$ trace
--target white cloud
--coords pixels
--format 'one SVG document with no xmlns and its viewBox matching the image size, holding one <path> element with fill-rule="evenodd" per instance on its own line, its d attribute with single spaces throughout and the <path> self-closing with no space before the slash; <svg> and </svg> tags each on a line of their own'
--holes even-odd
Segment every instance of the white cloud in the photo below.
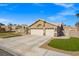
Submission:
<svg viewBox="0 0 79 59">
<path fill-rule="evenodd" d="M 62 17 L 58 15 L 57 16 L 53 16 L 47 17 L 52 20 L 55 20 Z"/>
<path fill-rule="evenodd" d="M 48 19 L 54 21 L 61 21 L 59 22 L 64 21 L 68 21 L 68 19 L 64 16 L 74 16 L 75 14 L 75 10 L 67 10 L 60 12 L 57 14 L 53 16 L 49 16 Z"/>
<path fill-rule="evenodd" d="M 74 4 L 70 3 L 72 4 L 66 3 L 53 3 L 56 5 L 62 6 L 66 8 L 69 8 L 74 6 Z"/>
<path fill-rule="evenodd" d="M 0 18 L 0 22 L 3 23 L 7 24 L 11 22 L 11 20 L 3 18 Z"/>
<path fill-rule="evenodd" d="M 64 16 L 69 15 L 75 15 L 75 10 L 65 10 L 67 11 L 63 11 L 57 14 Z"/>
<path fill-rule="evenodd" d="M 64 16 L 58 15 L 54 16 L 47 17 L 49 18 L 47 19 L 58 22 L 66 21 L 67 20 Z"/>
<path fill-rule="evenodd" d="M 70 3 L 56 3 L 54 4 L 62 6 L 68 9 L 61 11 L 63 12 L 59 12 L 56 16 L 56 17 L 53 18 L 57 18 L 60 19 L 58 18 L 65 19 L 66 19 L 65 16 L 70 16 L 68 15 L 73 16 L 74 16 L 76 12 L 74 12 L 78 9 L 76 8 L 75 8 L 73 3 L 69 4 Z M 63 17 L 58 17 L 61 16 Z"/>
<path fill-rule="evenodd" d="M 0 22 L 4 22 L 8 20 L 7 19 L 0 18 Z"/>
</svg>

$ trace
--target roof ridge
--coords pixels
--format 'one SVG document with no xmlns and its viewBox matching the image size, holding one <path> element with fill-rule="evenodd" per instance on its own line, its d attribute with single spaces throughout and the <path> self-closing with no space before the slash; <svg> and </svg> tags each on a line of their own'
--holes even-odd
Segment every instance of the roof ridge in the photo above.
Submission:
<svg viewBox="0 0 79 59">
<path fill-rule="evenodd" d="M 36 23 L 36 22 L 41 21 L 48 23 L 55 26 L 59 26 L 58 25 L 50 23 L 51 22 L 46 21 L 43 19 L 38 19 L 38 20 L 31 24 L 30 26 L 31 26 Z"/>
</svg>

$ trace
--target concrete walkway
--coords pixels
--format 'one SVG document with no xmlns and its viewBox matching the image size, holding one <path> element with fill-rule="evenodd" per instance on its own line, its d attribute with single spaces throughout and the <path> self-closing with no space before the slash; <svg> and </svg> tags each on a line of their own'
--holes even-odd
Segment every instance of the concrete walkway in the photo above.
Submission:
<svg viewBox="0 0 79 59">
<path fill-rule="evenodd" d="M 50 39 L 50 37 L 46 36 L 41 36 L 29 35 L 25 35 L 27 36 L 22 36 L 18 37 L 8 38 L 4 40 L 1 40 L 0 43 L 0 49 L 2 49 L 14 55 L 23 56 L 68 56 L 68 54 L 66 54 L 54 51 L 48 50 L 43 48 L 39 48 L 40 44 L 41 45 Z"/>
</svg>

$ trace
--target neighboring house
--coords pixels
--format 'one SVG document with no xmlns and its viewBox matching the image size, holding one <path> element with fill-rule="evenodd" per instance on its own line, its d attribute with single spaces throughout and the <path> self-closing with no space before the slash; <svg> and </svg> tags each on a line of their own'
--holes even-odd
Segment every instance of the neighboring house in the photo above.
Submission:
<svg viewBox="0 0 79 59">
<path fill-rule="evenodd" d="M 15 31 L 15 26 L 10 26 L 12 27 L 6 26 L 0 26 L 0 32 L 11 31 Z"/>
<path fill-rule="evenodd" d="M 57 36 L 57 26 L 61 26 L 61 24 L 53 23 L 52 24 L 42 20 L 39 20 L 37 21 L 31 25 L 29 27 L 30 30 L 29 31 L 31 35 L 39 35 L 52 36 Z M 65 35 L 69 35 L 69 31 L 74 30 L 74 28 L 73 27 L 65 26 L 63 24 L 64 31 L 63 31 Z"/>
<path fill-rule="evenodd" d="M 17 25 L 15 30 L 16 32 L 17 33 L 28 34 L 28 26 L 26 25 Z"/>
</svg>

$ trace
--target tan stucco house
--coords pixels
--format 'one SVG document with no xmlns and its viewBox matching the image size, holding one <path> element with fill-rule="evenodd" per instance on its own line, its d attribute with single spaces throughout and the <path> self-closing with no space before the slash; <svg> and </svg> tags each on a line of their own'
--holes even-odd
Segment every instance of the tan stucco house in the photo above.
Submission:
<svg viewBox="0 0 79 59">
<path fill-rule="evenodd" d="M 42 20 L 39 20 L 37 21 L 31 25 L 29 26 L 30 30 L 30 34 L 33 35 L 41 35 L 54 36 L 56 25 L 52 24 Z"/>
<path fill-rule="evenodd" d="M 54 23 L 50 23 L 42 20 L 37 20 L 37 21 L 33 23 L 33 24 L 29 26 L 29 33 L 32 35 L 39 35 L 52 36 L 56 36 L 57 32 L 56 30 L 58 25 L 59 27 L 61 24 Z M 72 27 L 66 26 L 63 25 L 64 30 L 64 34 L 67 35 L 69 35 L 69 33 L 72 29 L 74 31 L 77 30 Z"/>
</svg>

